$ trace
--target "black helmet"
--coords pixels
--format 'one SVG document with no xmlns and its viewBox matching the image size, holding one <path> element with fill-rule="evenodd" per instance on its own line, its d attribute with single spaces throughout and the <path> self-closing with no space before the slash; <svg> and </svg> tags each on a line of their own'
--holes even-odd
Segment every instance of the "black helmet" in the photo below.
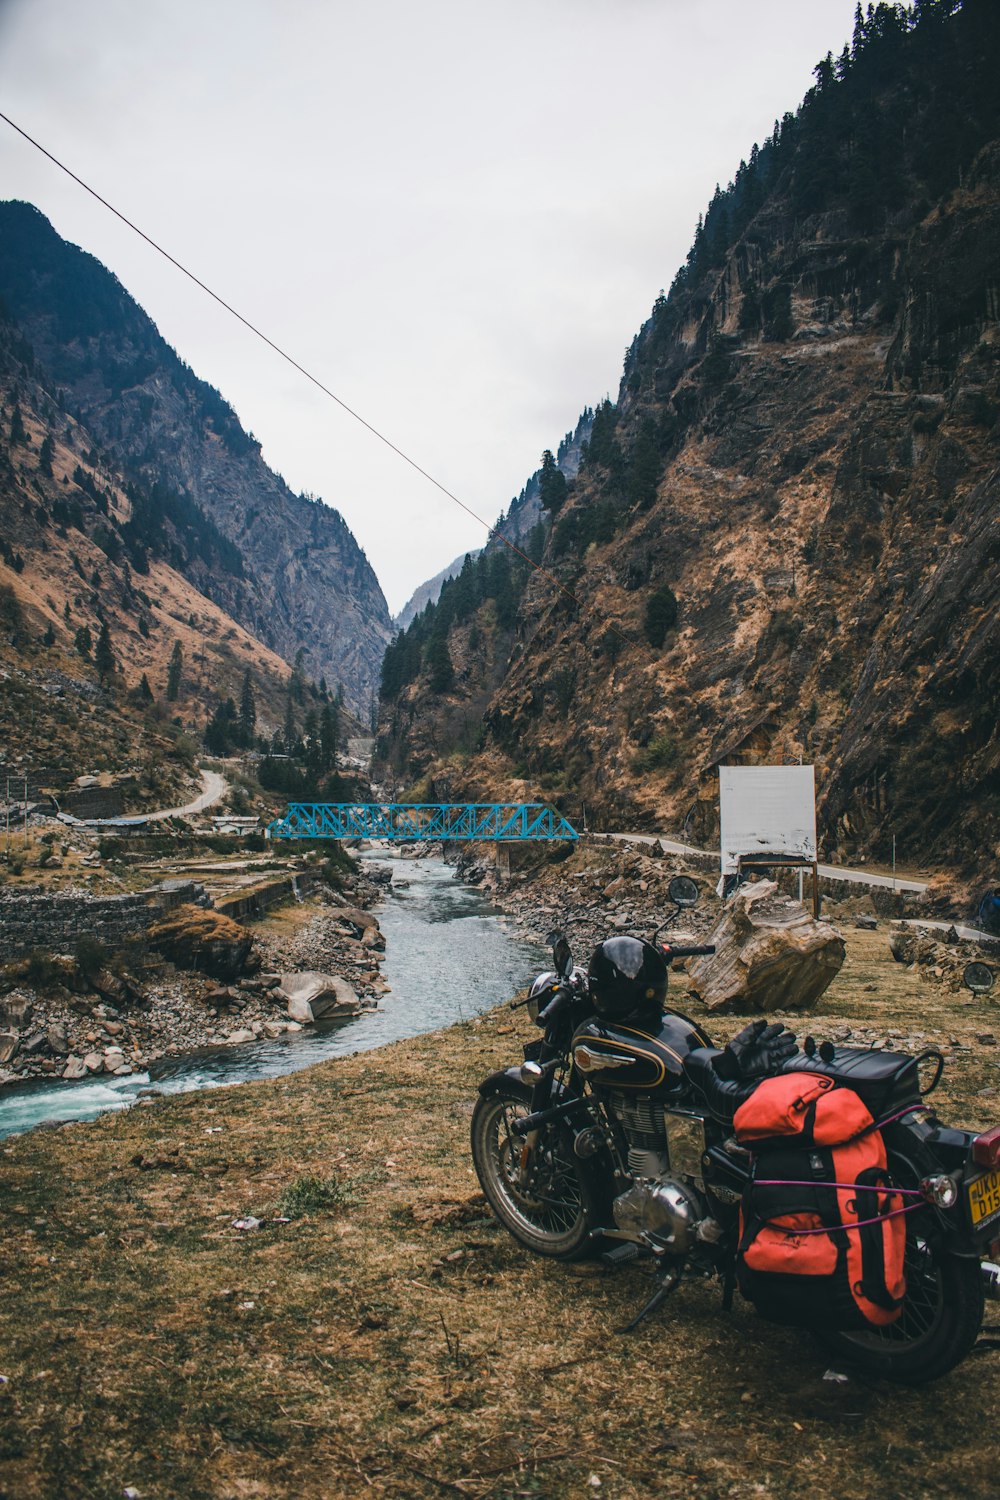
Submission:
<svg viewBox="0 0 1000 1500">
<path fill-rule="evenodd" d="M 631 936 L 620 936 L 605 941 L 596 948 L 591 958 L 588 974 L 590 994 L 596 1011 L 601 1017 L 611 1020 L 622 1019 L 638 1010 L 662 1007 L 667 993 L 668 965 L 660 951 L 649 943 Z"/>
</svg>

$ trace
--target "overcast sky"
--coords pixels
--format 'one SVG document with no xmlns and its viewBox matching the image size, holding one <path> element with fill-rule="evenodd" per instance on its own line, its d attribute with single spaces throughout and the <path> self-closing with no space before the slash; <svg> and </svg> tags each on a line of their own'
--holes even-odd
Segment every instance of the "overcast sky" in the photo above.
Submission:
<svg viewBox="0 0 1000 1500">
<path fill-rule="evenodd" d="M 382 431 L 490 524 L 586 406 L 617 392 L 625 348 L 689 249 L 697 215 L 783 111 L 796 109 L 819 58 L 851 37 L 853 0 L 328 0 L 0 0 L 0 108 Z M 306 382 L 0 121 L 1 196 L 34 202 L 61 233 L 109 266 L 196 373 L 220 389 L 290 485 L 338 507 L 368 555 L 394 612 L 418 585 L 487 533 Z"/>
</svg>

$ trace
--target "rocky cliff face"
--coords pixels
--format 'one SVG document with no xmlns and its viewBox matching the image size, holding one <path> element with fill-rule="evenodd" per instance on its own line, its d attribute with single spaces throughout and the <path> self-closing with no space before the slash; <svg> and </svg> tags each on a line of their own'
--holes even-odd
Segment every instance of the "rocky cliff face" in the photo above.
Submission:
<svg viewBox="0 0 1000 1500">
<path fill-rule="evenodd" d="M 29 341 L 37 361 L 69 410 L 116 466 L 146 486 L 159 485 L 198 508 L 239 553 L 243 567 L 221 569 L 193 555 L 183 565 L 200 590 L 289 662 L 302 650 L 308 675 L 343 685 L 348 702 L 366 716 L 391 626 L 386 603 L 371 567 L 337 510 L 294 494 L 263 461 L 256 439 L 244 432 L 230 406 L 176 357 L 149 319 L 110 273 L 89 255 L 61 240 L 43 215 L 26 203 L 0 204 L 0 294 Z"/>
<path fill-rule="evenodd" d="M 484 713 L 481 750 L 471 757 L 441 754 L 441 728 L 477 690 L 459 673 L 449 695 L 428 693 L 426 678 L 407 685 L 386 717 L 386 737 L 408 723 L 409 771 L 441 789 L 508 796 L 511 779 L 607 826 L 625 820 L 713 836 L 719 763 L 805 759 L 816 764 L 823 846 L 831 854 L 888 856 L 894 835 L 901 862 L 959 862 L 989 873 L 1000 853 L 1000 508 L 1000 145 L 1000 125 L 984 79 L 998 59 L 997 25 L 987 8 L 967 4 L 954 17 L 933 6 L 914 30 L 883 16 L 818 87 L 712 205 L 683 272 L 631 345 L 617 404 L 598 408 L 584 464 L 548 535 L 543 565 L 572 597 L 537 573 L 524 591 L 513 647 Z M 966 132 L 943 157 L 941 143 L 961 96 Z M 884 152 L 872 199 L 864 149 Z"/>
</svg>

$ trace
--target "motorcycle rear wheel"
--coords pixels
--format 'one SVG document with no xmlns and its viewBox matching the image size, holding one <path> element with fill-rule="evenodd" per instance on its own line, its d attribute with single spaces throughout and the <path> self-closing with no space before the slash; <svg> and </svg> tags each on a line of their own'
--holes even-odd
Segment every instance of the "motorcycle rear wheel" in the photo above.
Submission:
<svg viewBox="0 0 1000 1500">
<path fill-rule="evenodd" d="M 530 1091 L 511 1082 L 503 1091 L 479 1098 L 471 1122 L 471 1152 L 482 1189 L 496 1217 L 512 1236 L 533 1253 L 565 1261 L 581 1260 L 593 1251 L 587 1215 L 587 1189 L 565 1128 L 552 1123 L 542 1131 L 522 1180 L 520 1161 L 524 1141 L 512 1133 L 513 1121 L 530 1113 Z"/>
<path fill-rule="evenodd" d="M 862 1367 L 870 1374 L 906 1385 L 919 1385 L 945 1375 L 965 1358 L 978 1338 L 984 1315 L 984 1287 L 978 1259 L 959 1257 L 945 1250 L 921 1222 L 925 1214 L 919 1213 L 908 1217 L 904 1270 L 907 1288 L 902 1313 L 897 1321 L 883 1328 L 819 1335 L 821 1343 L 835 1356 Z M 932 1164 L 889 1149 L 889 1169 L 899 1186 L 916 1186 L 926 1171 L 933 1170 Z"/>
</svg>

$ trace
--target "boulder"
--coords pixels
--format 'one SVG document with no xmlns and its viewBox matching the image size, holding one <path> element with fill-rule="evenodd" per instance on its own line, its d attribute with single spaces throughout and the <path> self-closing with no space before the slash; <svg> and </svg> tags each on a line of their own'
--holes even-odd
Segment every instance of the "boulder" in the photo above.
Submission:
<svg viewBox="0 0 1000 1500">
<path fill-rule="evenodd" d="M 47 1033 L 48 1045 L 53 1053 L 65 1055 L 69 1054 L 70 1048 L 67 1031 L 65 1023 L 55 1021 L 49 1027 Z"/>
<path fill-rule="evenodd" d="M 20 1039 L 17 1033 L 11 1032 L 0 1032 L 0 1065 L 10 1062 L 17 1052 L 20 1044 Z"/>
<path fill-rule="evenodd" d="M 232 979 L 241 973 L 251 957 L 254 936 L 230 918 L 213 910 L 187 904 L 179 906 L 148 929 L 148 943 L 180 968 L 198 970 L 218 979 Z"/>
<path fill-rule="evenodd" d="M 692 989 L 711 1011 L 726 1009 L 766 1014 L 778 1010 L 808 1010 L 825 991 L 843 965 L 846 949 L 841 933 L 830 924 L 814 919 L 801 903 L 779 893 L 775 882 L 761 881 L 738 889 L 708 941 L 716 946 L 716 954 L 691 960 L 689 968 Z"/>
<path fill-rule="evenodd" d="M 83 1061 L 88 1073 L 98 1074 L 104 1071 L 104 1059 L 101 1053 L 90 1051 L 84 1055 Z"/>
<path fill-rule="evenodd" d="M 62 1072 L 62 1078 L 68 1080 L 78 1080 L 87 1076 L 89 1071 L 86 1065 L 85 1060 L 75 1055 L 71 1054 L 66 1060 L 65 1066 Z"/>
<path fill-rule="evenodd" d="M 346 906 L 339 908 L 334 908 L 330 913 L 331 919 L 335 922 L 345 924 L 353 928 L 358 936 L 362 936 L 368 929 L 374 928 L 378 933 L 379 928 L 376 918 L 369 912 L 350 906 Z"/>
<path fill-rule="evenodd" d="M 290 1019 L 305 1025 L 320 1020 L 359 1015 L 363 1007 L 352 985 L 341 977 L 310 971 L 282 974 L 280 985 L 275 994 L 285 1001 Z"/>
<path fill-rule="evenodd" d="M 14 990 L 0 1001 L 0 1025 L 8 1026 L 12 1028 L 20 1029 L 29 1025 L 34 1014 L 34 1007 L 31 1001 L 24 995 Z"/>
</svg>

